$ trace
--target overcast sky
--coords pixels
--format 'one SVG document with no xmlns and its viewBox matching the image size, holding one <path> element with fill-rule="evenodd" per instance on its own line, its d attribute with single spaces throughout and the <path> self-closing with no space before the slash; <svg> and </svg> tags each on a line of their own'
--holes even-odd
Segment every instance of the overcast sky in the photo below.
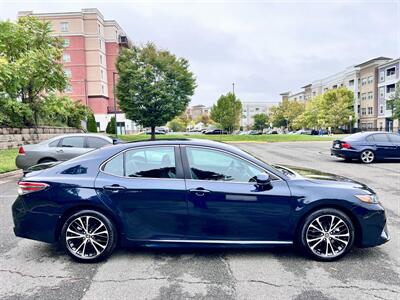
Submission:
<svg viewBox="0 0 400 300">
<path fill-rule="evenodd" d="M 260 101 L 271 102 L 280 100 L 279 93 L 290 90 L 296 91 L 302 86 L 312 81 L 337 72 L 348 66 L 356 64 L 377 56 L 400 57 L 400 0 L 382 1 L 243 1 L 101 1 L 16 1 L 0 0 L 0 19 L 15 19 L 19 10 L 31 10 L 38 12 L 78 11 L 82 8 L 97 7 L 103 14 L 106 19 L 115 19 L 124 29 L 133 42 L 140 44 L 151 41 L 157 45 L 189 60 L 191 69 L 197 77 L 197 88 L 191 104 L 212 104 L 222 94 L 232 89 L 232 82 L 235 82 L 235 91 L 242 101 Z"/>
</svg>

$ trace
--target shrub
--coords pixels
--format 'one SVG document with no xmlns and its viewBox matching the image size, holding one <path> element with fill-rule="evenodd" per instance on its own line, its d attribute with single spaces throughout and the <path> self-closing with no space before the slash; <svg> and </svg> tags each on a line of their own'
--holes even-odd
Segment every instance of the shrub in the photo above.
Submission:
<svg viewBox="0 0 400 300">
<path fill-rule="evenodd" d="M 4 126 L 13 127 L 23 127 L 27 123 L 32 123 L 33 119 L 33 114 L 28 104 L 24 103 L 8 98 L 0 98 L 0 108 L 1 106 L 0 115 L 0 125 Z"/>
<path fill-rule="evenodd" d="M 115 128 L 116 126 L 116 121 L 115 117 L 111 117 L 111 119 L 109 123 L 107 125 L 106 129 L 106 133 L 111 134 L 116 134 Z"/>
<path fill-rule="evenodd" d="M 91 111 L 88 115 L 87 124 L 87 130 L 88 132 L 97 133 L 97 126 L 95 118 L 92 112 Z"/>
</svg>

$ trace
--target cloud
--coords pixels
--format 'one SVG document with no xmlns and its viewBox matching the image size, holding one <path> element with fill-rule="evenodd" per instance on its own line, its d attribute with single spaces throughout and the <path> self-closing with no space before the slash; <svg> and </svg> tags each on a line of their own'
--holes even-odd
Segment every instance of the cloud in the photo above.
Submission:
<svg viewBox="0 0 400 300">
<path fill-rule="evenodd" d="M 244 101 L 276 101 L 280 99 L 279 93 L 288 90 L 297 90 L 302 86 L 315 80 L 340 71 L 348 66 L 353 65 L 377 56 L 400 57 L 400 1 L 346 1 L 283 1 L 186 1 L 122 1 L 110 3 L 106 1 L 81 1 L 77 2 L 55 1 L 20 2 L 16 1 L 7 1 L 0 4 L 0 18 L 15 18 L 18 10 L 32 10 L 36 12 L 67 11 L 77 11 L 85 7 L 98 7 L 106 19 L 116 19 L 135 43 L 143 43 L 153 40 L 157 45 L 189 60 L 192 71 L 196 74 L 198 87 L 191 103 L 201 103 L 212 104 L 221 94 L 231 90 L 232 82 L 235 82 L 237 95 Z"/>
</svg>

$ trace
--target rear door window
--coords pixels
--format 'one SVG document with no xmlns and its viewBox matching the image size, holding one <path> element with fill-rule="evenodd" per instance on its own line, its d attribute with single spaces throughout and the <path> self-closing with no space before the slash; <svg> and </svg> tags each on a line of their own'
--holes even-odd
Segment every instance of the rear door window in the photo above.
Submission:
<svg viewBox="0 0 400 300">
<path fill-rule="evenodd" d="M 84 148 L 84 137 L 64 137 L 61 144 L 62 147 L 77 148 Z"/>
<path fill-rule="evenodd" d="M 391 141 L 394 143 L 400 143 L 400 135 L 394 134 L 390 134 L 389 136 Z"/>
<path fill-rule="evenodd" d="M 383 133 L 384 134 L 374 134 L 373 137 L 375 142 L 390 142 L 389 137 L 388 139 L 388 135 Z"/>
</svg>

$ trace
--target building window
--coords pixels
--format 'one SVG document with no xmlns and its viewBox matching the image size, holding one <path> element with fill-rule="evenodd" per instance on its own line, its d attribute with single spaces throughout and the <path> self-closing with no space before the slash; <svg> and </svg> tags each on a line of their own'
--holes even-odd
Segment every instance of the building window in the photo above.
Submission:
<svg viewBox="0 0 400 300">
<path fill-rule="evenodd" d="M 67 22 L 62 22 L 60 23 L 61 27 L 61 32 L 68 32 L 69 30 L 69 23 Z"/>
<path fill-rule="evenodd" d="M 368 112 L 369 116 L 371 114 L 373 114 L 373 107 L 368 107 Z"/>
<path fill-rule="evenodd" d="M 101 68 L 100 72 L 101 70 L 101 78 L 103 81 L 104 77 L 104 72 Z"/>
<path fill-rule="evenodd" d="M 380 114 L 383 114 L 383 105 L 380 105 Z"/>
<path fill-rule="evenodd" d="M 373 92 L 368 92 L 368 98 L 369 100 L 373 99 Z"/>
<path fill-rule="evenodd" d="M 63 47 L 65 47 L 65 48 L 70 46 L 70 40 L 68 39 L 64 39 L 63 42 Z"/>
<path fill-rule="evenodd" d="M 350 88 L 351 87 L 354 86 L 354 80 L 350 80 L 349 83 Z"/>
<path fill-rule="evenodd" d="M 368 84 L 372 84 L 373 82 L 373 78 L 374 77 L 370 76 L 368 78 Z"/>
<path fill-rule="evenodd" d="M 362 78 L 361 83 L 363 86 L 367 84 L 367 78 Z"/>
<path fill-rule="evenodd" d="M 387 85 L 386 88 L 386 93 L 394 93 L 395 91 L 395 84 L 390 84 L 392 85 Z"/>
<path fill-rule="evenodd" d="M 98 33 L 100 36 L 101 32 L 101 28 L 99 23 L 98 25 Z"/>
<path fill-rule="evenodd" d="M 361 96 L 361 100 L 366 100 L 367 96 L 366 97 L 366 93 L 362 93 Z"/>
<path fill-rule="evenodd" d="M 379 90 L 380 99 L 381 98 L 385 97 L 384 96 L 384 87 L 381 87 Z"/>
<path fill-rule="evenodd" d="M 100 38 L 99 41 L 99 48 L 102 49 L 102 42 Z"/>
<path fill-rule="evenodd" d="M 103 96 L 105 93 L 104 85 L 102 83 L 101 88 Z"/>
<path fill-rule="evenodd" d="M 63 62 L 71 62 L 71 59 L 70 54 L 66 53 L 64 53 L 63 56 Z"/>
<path fill-rule="evenodd" d="M 384 81 L 385 77 L 384 75 L 384 71 L 380 71 L 379 75 L 380 74 L 379 76 L 380 82 Z"/>
<path fill-rule="evenodd" d="M 102 66 L 103 62 L 103 58 L 101 53 L 100 55 L 100 63 Z"/>
<path fill-rule="evenodd" d="M 366 108 L 363 108 L 361 109 L 362 115 L 366 115 Z"/>
<path fill-rule="evenodd" d="M 64 72 L 66 77 L 71 78 L 72 77 L 72 73 L 70 69 L 65 69 Z"/>
<path fill-rule="evenodd" d="M 69 83 L 66 87 L 64 92 L 67 93 L 72 93 L 73 89 L 72 91 L 72 87 Z"/>
<path fill-rule="evenodd" d="M 395 75 L 396 71 L 396 68 L 394 67 L 387 69 L 386 74 L 388 76 L 390 76 Z"/>
<path fill-rule="evenodd" d="M 255 111 L 259 111 L 259 108 L 255 108 Z"/>
</svg>

